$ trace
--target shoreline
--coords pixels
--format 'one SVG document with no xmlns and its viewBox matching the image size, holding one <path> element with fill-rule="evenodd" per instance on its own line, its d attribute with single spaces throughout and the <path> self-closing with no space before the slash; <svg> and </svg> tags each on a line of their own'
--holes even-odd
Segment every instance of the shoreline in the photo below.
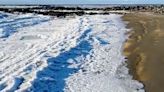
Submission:
<svg viewBox="0 0 164 92">
<path fill-rule="evenodd" d="M 164 86 L 160 85 L 163 84 L 164 84 L 164 77 L 163 78 L 160 76 L 164 76 L 163 73 L 162 75 L 159 71 L 163 69 L 163 68 L 162 64 L 164 59 L 162 54 L 164 53 L 163 48 L 164 44 L 162 44 L 164 39 L 164 32 L 161 31 L 164 30 L 164 26 L 163 28 L 162 25 L 164 22 L 161 20 L 164 20 L 164 16 L 160 15 L 148 14 L 136 14 L 132 13 L 130 14 L 124 15 L 123 18 L 124 21 L 128 22 L 127 27 L 129 29 L 131 29 L 131 31 L 126 34 L 129 36 L 129 37 L 125 43 L 124 46 L 124 54 L 127 58 L 127 62 L 130 74 L 133 75 L 133 79 L 137 80 L 143 83 L 145 87 L 146 92 L 161 92 L 164 90 Z"/>
</svg>

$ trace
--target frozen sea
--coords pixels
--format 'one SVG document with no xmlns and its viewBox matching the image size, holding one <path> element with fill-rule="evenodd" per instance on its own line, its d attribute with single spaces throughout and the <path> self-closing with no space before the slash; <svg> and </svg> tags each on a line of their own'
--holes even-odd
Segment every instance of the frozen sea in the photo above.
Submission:
<svg viewBox="0 0 164 92">
<path fill-rule="evenodd" d="M 132 76 L 128 74 L 128 69 L 125 62 L 126 60 L 122 53 L 123 51 L 123 44 L 127 38 L 125 33 L 129 30 L 125 28 L 125 24 L 121 18 L 122 15 L 111 14 L 109 15 L 88 15 L 71 17 L 61 18 L 40 15 L 28 14 L 17 15 L 0 12 L 0 91 L 3 92 L 144 92 L 142 83 L 132 79 Z"/>
</svg>

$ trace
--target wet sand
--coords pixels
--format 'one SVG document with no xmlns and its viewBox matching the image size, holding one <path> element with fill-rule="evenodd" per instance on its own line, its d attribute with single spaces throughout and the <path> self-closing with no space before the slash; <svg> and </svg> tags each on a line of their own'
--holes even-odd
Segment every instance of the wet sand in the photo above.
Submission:
<svg viewBox="0 0 164 92">
<path fill-rule="evenodd" d="M 136 79 L 142 82 L 145 86 L 145 88 L 146 92 L 164 92 L 164 47 L 164 17 L 163 15 L 159 15 L 145 14 L 136 13 L 134 14 L 127 14 L 124 16 L 123 17 L 124 21 L 128 21 L 129 22 L 127 26 L 127 28 L 132 28 L 132 29 L 129 34 L 130 34 L 129 38 L 125 44 L 124 47 L 124 54 L 127 56 L 128 60 L 128 66 L 130 70 L 130 72 L 134 77 L 134 79 Z"/>
</svg>

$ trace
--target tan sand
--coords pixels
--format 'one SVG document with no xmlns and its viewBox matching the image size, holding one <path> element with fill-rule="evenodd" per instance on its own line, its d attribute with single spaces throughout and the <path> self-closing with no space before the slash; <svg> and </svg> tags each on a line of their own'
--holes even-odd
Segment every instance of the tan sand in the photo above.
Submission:
<svg viewBox="0 0 164 92">
<path fill-rule="evenodd" d="M 131 28 L 132 28 L 132 31 L 128 41 L 125 44 L 124 49 L 124 53 L 127 57 L 128 58 L 128 62 L 131 74 L 134 75 L 134 79 L 140 80 L 145 86 L 146 92 L 164 92 L 164 16 L 160 15 L 158 15 L 135 13 L 136 14 L 130 13 L 132 14 L 127 14 L 123 16 L 123 18 L 124 20 L 129 22 L 128 26 L 126 27 Z"/>
</svg>

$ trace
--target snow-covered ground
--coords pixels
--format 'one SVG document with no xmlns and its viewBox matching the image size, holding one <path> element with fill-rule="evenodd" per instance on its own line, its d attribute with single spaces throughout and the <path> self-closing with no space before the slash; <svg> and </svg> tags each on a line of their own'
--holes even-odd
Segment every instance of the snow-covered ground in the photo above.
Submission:
<svg viewBox="0 0 164 92">
<path fill-rule="evenodd" d="M 64 92 L 62 91 L 69 92 L 144 92 L 143 87 L 144 86 L 137 81 L 131 79 L 133 78 L 128 74 L 128 70 L 126 67 L 125 58 L 122 54 L 122 47 L 124 42 L 126 38 L 125 33 L 127 30 L 124 24 L 121 19 L 121 15 L 117 15 L 113 14 L 109 15 L 80 16 L 64 18 L 53 18 L 45 16 L 29 14 L 19 15 L 13 15 L 5 14 L 5 17 L 0 17 L 0 83 L 0 91 L 3 92 Z M 4 16 L 3 14 L 0 15 Z"/>
</svg>

